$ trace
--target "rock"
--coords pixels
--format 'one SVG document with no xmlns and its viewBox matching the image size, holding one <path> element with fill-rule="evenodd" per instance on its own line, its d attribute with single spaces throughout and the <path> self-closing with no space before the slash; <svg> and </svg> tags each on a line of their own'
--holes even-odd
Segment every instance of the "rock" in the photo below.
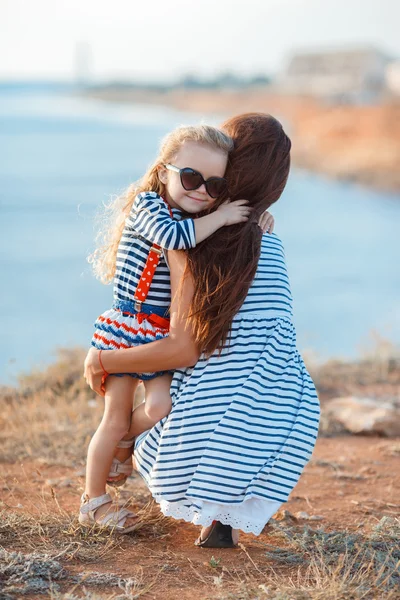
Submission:
<svg viewBox="0 0 400 600">
<path fill-rule="evenodd" d="M 374 475 L 377 473 L 376 469 L 372 468 L 372 467 L 367 465 L 359 469 L 359 474 L 365 474 Z"/>
<path fill-rule="evenodd" d="M 296 521 L 296 517 L 289 511 L 286 509 L 282 509 L 284 510 L 280 510 L 273 516 L 274 520 L 279 521 L 291 522 Z"/>
<path fill-rule="evenodd" d="M 58 479 L 47 479 L 45 482 L 45 484 L 51 487 L 53 487 L 57 486 L 60 480 Z"/>
<path fill-rule="evenodd" d="M 307 512 L 303 511 L 300 511 L 296 513 L 296 518 L 301 519 L 307 519 L 309 518 L 309 514 Z"/>
<path fill-rule="evenodd" d="M 297 519 L 308 520 L 323 520 L 324 518 L 323 516 L 317 515 L 310 515 L 306 512 L 304 511 L 300 511 L 295 514 Z"/>
<path fill-rule="evenodd" d="M 369 398 L 360 398 L 353 396 L 335 398 L 325 405 L 324 410 L 324 416 L 330 422 L 339 424 L 347 431 L 354 433 L 371 433 L 393 437 L 400 436 L 400 408 L 393 402 L 380 400 Z"/>
<path fill-rule="evenodd" d="M 337 473 L 336 476 L 337 479 L 352 480 L 364 480 L 367 478 L 364 476 L 359 474 L 347 473 Z"/>
<path fill-rule="evenodd" d="M 72 486 L 73 482 L 71 479 L 66 478 L 66 479 L 61 480 L 57 486 L 61 488 L 68 487 Z"/>
<path fill-rule="evenodd" d="M 69 487 L 71 486 L 73 482 L 71 479 L 63 478 L 58 478 L 56 479 L 47 479 L 45 483 L 49 486 L 52 487 L 58 487 L 62 488 L 65 487 Z"/>
</svg>

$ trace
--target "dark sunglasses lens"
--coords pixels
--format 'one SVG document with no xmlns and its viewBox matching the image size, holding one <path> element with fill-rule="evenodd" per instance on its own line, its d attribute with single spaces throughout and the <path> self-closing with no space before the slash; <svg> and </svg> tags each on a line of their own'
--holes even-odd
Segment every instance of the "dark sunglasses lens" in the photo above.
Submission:
<svg viewBox="0 0 400 600">
<path fill-rule="evenodd" d="M 221 178 L 211 178 L 207 181 L 206 185 L 208 193 L 212 198 L 217 198 L 225 192 L 227 188 L 227 183 L 225 179 Z"/>
<path fill-rule="evenodd" d="M 203 181 L 201 174 L 189 168 L 185 169 L 186 168 L 182 169 L 180 174 L 182 186 L 188 191 L 198 189 L 202 185 Z"/>
</svg>

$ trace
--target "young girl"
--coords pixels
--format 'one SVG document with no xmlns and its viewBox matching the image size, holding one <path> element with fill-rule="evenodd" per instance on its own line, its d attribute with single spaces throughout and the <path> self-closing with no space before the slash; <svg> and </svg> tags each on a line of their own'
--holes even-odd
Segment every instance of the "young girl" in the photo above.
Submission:
<svg viewBox="0 0 400 600">
<path fill-rule="evenodd" d="M 103 350 L 125 348 L 147 343 L 164 338 L 169 331 L 168 310 L 171 303 L 169 273 L 163 250 L 189 249 L 204 240 L 221 227 L 247 221 L 250 211 L 245 200 L 222 204 L 214 213 L 195 219 L 181 217 L 204 211 L 218 198 L 227 192 L 224 176 L 229 153 L 233 148 L 232 140 L 225 134 L 213 127 L 203 125 L 195 127 L 181 127 L 169 134 L 162 145 L 159 157 L 137 185 L 132 185 L 125 194 L 112 204 L 112 214 L 117 216 L 116 224 L 103 235 L 103 244 L 92 257 L 95 273 L 104 283 L 114 279 L 114 301 L 112 309 L 106 311 L 96 321 L 92 345 L 100 350 L 99 359 Z M 85 492 L 82 497 L 79 519 L 82 524 L 89 525 L 95 523 L 127 532 L 132 528 L 125 525 L 133 514 L 126 510 L 112 510 L 111 498 L 106 492 L 106 483 L 117 485 L 123 484 L 132 470 L 131 456 L 133 440 L 121 441 L 130 428 L 134 394 L 139 381 L 143 380 L 145 388 L 145 410 L 146 424 L 149 429 L 171 411 L 170 386 L 172 375 L 166 372 L 119 374 L 105 379 L 105 409 L 103 418 L 89 445 L 87 463 Z M 116 445 L 120 450 L 113 459 Z"/>
</svg>

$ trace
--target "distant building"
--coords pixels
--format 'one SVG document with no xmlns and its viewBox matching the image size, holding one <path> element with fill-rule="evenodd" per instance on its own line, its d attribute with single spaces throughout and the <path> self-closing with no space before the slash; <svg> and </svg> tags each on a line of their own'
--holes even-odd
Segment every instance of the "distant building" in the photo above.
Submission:
<svg viewBox="0 0 400 600">
<path fill-rule="evenodd" d="M 392 59 L 382 52 L 374 48 L 365 48 L 361 49 L 297 53 L 291 59 L 286 70 L 279 78 L 279 87 L 288 93 L 312 95 L 343 102 L 367 103 L 378 99 L 386 91 L 386 69 Z"/>
<path fill-rule="evenodd" d="M 388 90 L 392 95 L 400 97 L 400 59 L 391 63 L 387 66 L 386 73 L 386 78 Z"/>
<path fill-rule="evenodd" d="M 76 84 L 83 87 L 88 86 L 92 82 L 93 68 L 93 58 L 91 46 L 88 42 L 78 42 L 75 46 L 74 67 Z"/>
</svg>

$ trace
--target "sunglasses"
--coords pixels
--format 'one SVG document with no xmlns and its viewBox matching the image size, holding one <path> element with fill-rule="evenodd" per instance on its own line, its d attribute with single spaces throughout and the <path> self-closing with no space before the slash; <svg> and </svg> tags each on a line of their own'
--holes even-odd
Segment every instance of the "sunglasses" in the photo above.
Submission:
<svg viewBox="0 0 400 600">
<path fill-rule="evenodd" d="M 190 191 L 196 190 L 204 184 L 208 195 L 215 199 L 222 195 L 227 189 L 227 179 L 220 177 L 211 177 L 206 180 L 203 177 L 201 173 L 189 167 L 179 168 L 171 164 L 165 164 L 164 167 L 169 170 L 179 173 L 182 186 L 185 190 Z"/>
</svg>

